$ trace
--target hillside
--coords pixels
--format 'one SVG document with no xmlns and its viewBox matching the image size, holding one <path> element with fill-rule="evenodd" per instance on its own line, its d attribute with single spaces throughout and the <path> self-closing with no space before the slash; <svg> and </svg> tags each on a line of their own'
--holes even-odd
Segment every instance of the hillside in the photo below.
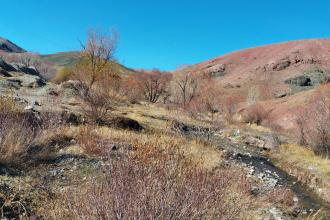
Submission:
<svg viewBox="0 0 330 220">
<path fill-rule="evenodd" d="M 313 39 L 311 40 L 306 40 L 294 41 L 257 47 L 234 52 L 191 66 L 190 68 L 198 72 L 207 72 L 219 77 L 224 76 L 219 79 L 225 82 L 232 82 L 236 81 L 240 83 L 244 83 L 251 78 L 256 79 L 262 75 L 272 75 L 278 81 L 284 81 L 289 78 L 300 74 L 301 71 L 306 70 L 311 66 L 318 66 L 324 68 L 330 68 L 330 39 Z"/>
<path fill-rule="evenodd" d="M 73 67 L 79 60 L 79 52 L 74 51 L 54 53 L 55 54 L 46 54 L 48 55 L 30 53 L 8 40 L 0 37 L 0 56 L 5 58 L 9 58 L 10 62 L 14 62 L 19 63 L 23 60 L 28 60 L 27 56 L 30 57 L 29 62 L 38 63 L 38 66 L 42 66 L 43 71 L 39 72 L 43 77 L 48 80 L 52 79 L 58 70 L 64 67 Z M 115 67 L 120 75 L 127 75 L 137 73 L 137 71 L 126 67 L 119 63 L 115 63 Z"/>
<path fill-rule="evenodd" d="M 23 53 L 27 51 L 22 48 L 18 46 L 12 42 L 4 38 L 0 37 L 0 51 L 8 52 L 13 53 Z"/>
<path fill-rule="evenodd" d="M 49 79 L 61 67 L 72 67 L 80 61 L 78 52 L 66 52 L 48 55 L 3 52 L 5 59 L 0 59 L 0 204 L 0 214 L 8 219 L 118 219 L 145 219 L 147 215 L 152 218 L 173 219 L 307 219 L 311 216 L 322 216 L 318 219 L 328 219 L 330 212 L 330 161 L 315 151 L 298 145 L 293 132 L 289 134 L 281 130 L 296 130 L 295 119 L 303 105 L 315 109 L 308 99 L 321 92 L 330 92 L 330 85 L 323 83 L 328 75 L 326 61 L 317 53 L 300 53 L 299 62 L 289 56 L 285 63 L 281 57 L 292 51 L 277 55 L 283 51 L 272 47 L 285 47 L 280 44 L 239 51 L 191 67 L 183 71 L 192 71 L 195 75 L 208 72 L 212 77 L 199 78 L 204 84 L 182 77 L 175 71 L 172 76 L 158 71 L 149 71 L 140 74 L 119 64 L 119 73 L 132 74 L 117 81 L 106 77 L 96 77 L 94 85 L 89 85 L 85 77 L 92 76 L 91 71 L 83 71 L 78 80 L 65 80 L 57 84 L 46 80 L 41 67 L 35 68 L 33 64 L 43 64 L 54 72 L 47 72 Z M 258 105 L 254 110 L 267 112 L 260 121 L 237 120 L 249 114 L 249 108 Z M 224 109 L 210 109 L 214 103 L 222 108 L 225 104 L 222 97 L 233 98 L 230 108 L 235 114 L 228 118 Z M 186 106 L 180 103 L 180 91 L 176 90 L 181 85 L 185 90 L 184 95 L 190 95 L 190 102 Z M 254 104 L 247 104 L 246 100 L 253 87 L 261 90 L 253 94 L 258 96 Z M 159 98 L 153 101 L 148 100 L 148 91 Z M 270 63 L 270 50 L 277 61 Z M 312 52 L 316 45 L 307 41 Z M 280 97 L 275 94 L 280 91 L 285 93 Z M 317 127 L 312 122 L 307 127 Z M 266 90 L 273 91 L 266 96 Z M 306 78 L 294 78 L 302 75 Z M 244 72 L 245 67 L 251 72 Z"/>
<path fill-rule="evenodd" d="M 258 101 L 262 101 L 264 106 L 270 111 L 270 116 L 268 121 L 268 125 L 275 126 L 288 130 L 296 130 L 297 126 L 295 121 L 297 115 L 294 113 L 306 105 L 308 97 L 315 92 L 320 85 L 326 83 L 330 77 L 330 39 L 313 39 L 309 40 L 301 40 L 263 46 L 233 52 L 186 68 L 180 71 L 191 72 L 197 74 L 207 74 L 213 77 L 217 81 L 219 88 L 223 88 L 225 96 L 231 96 L 239 97 L 234 101 L 238 106 L 238 110 L 242 113 L 247 109 L 246 100 L 251 96 Z M 321 87 L 322 90 L 327 87 Z M 243 117 L 239 116 L 239 120 Z"/>
</svg>

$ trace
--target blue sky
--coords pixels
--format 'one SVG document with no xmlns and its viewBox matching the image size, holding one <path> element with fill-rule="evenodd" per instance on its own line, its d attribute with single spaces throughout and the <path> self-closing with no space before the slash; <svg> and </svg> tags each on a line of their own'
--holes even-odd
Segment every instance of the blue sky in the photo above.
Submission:
<svg viewBox="0 0 330 220">
<path fill-rule="evenodd" d="M 88 29 L 95 28 L 107 30 L 114 28 L 119 32 L 120 38 L 117 55 L 118 60 L 128 67 L 141 68 L 151 68 L 155 67 L 165 70 L 172 70 L 181 65 L 197 63 L 234 50 L 282 41 L 311 38 L 330 37 L 330 0 L 229 0 L 225 1 L 219 0 L 95 0 L 91 1 L 63 0 L 0 0 L 1 9 L 0 20 L 0 35 L 11 40 L 26 49 L 44 54 L 79 49 L 78 39 L 84 40 Z"/>
</svg>

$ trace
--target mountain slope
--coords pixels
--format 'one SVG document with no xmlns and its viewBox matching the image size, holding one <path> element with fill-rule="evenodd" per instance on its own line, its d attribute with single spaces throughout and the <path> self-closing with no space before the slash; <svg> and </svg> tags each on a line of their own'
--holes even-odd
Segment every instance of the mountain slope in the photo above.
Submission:
<svg viewBox="0 0 330 220">
<path fill-rule="evenodd" d="M 248 103 L 249 96 L 261 103 L 269 112 L 268 125 L 279 127 L 286 130 L 297 129 L 296 119 L 298 110 L 308 103 L 308 99 L 318 90 L 326 90 L 330 87 L 320 87 L 320 85 L 330 81 L 330 39 L 311 39 L 309 40 L 301 40 L 263 46 L 238 51 L 227 54 L 186 68 L 180 71 L 191 72 L 197 74 L 208 74 L 216 79 L 219 87 L 223 89 L 224 93 L 224 98 L 229 97 L 238 97 L 234 102 L 240 113 L 244 113 L 250 108 Z"/>
<path fill-rule="evenodd" d="M 312 67 L 320 67 L 326 69 L 330 68 L 330 39 L 314 39 L 310 40 L 291 41 L 284 43 L 275 44 L 242 50 L 230 53 L 189 67 L 189 70 L 195 72 L 202 72 L 211 74 L 216 77 L 224 83 L 238 83 L 243 84 L 253 80 L 259 79 L 263 77 L 273 77 L 273 80 L 283 82 L 290 78 L 298 75 Z"/>
<path fill-rule="evenodd" d="M 22 48 L 18 46 L 12 42 L 4 38 L 0 37 L 0 51 L 12 53 L 23 53 L 27 51 Z"/>
</svg>

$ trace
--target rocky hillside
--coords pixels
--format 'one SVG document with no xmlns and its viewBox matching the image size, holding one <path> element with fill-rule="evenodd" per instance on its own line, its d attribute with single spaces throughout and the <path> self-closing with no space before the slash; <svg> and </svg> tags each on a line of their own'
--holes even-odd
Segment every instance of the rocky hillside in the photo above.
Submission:
<svg viewBox="0 0 330 220">
<path fill-rule="evenodd" d="M 209 73 L 223 81 L 230 83 L 246 83 L 252 78 L 256 79 L 262 75 L 271 75 L 279 81 L 283 82 L 291 77 L 297 76 L 303 71 L 312 66 L 318 66 L 321 68 L 330 68 L 330 39 L 314 39 L 310 40 L 292 41 L 284 43 L 270 45 L 237 51 L 232 53 L 215 58 L 211 60 L 200 63 L 191 67 L 195 71 Z"/>
<path fill-rule="evenodd" d="M 296 112 L 307 103 L 308 97 L 312 96 L 317 88 L 323 90 L 329 87 L 323 87 L 319 88 L 321 84 L 328 82 L 330 77 L 330 39 L 313 39 L 309 40 L 292 41 L 236 51 L 183 69 L 183 71 L 208 74 L 217 80 L 219 87 L 223 89 L 228 96 L 233 96 L 238 97 L 235 104 L 238 104 L 240 112 L 244 112 L 247 108 L 247 100 L 251 94 L 256 99 L 262 103 L 269 112 L 270 116 L 268 121 L 270 125 L 286 129 L 296 129 Z M 238 119 L 241 119 L 240 114 Z"/>
<path fill-rule="evenodd" d="M 23 53 L 27 51 L 23 49 L 12 42 L 4 38 L 0 37 L 0 51 L 8 52 L 13 53 Z"/>
</svg>

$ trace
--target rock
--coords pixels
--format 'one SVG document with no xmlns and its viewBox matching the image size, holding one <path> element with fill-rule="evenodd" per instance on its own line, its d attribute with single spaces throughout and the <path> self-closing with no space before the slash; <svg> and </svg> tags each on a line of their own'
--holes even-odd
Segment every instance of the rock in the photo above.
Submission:
<svg viewBox="0 0 330 220">
<path fill-rule="evenodd" d="M 206 70 L 205 70 L 207 74 L 208 74 L 212 77 L 220 77 L 225 75 L 226 67 L 226 65 L 224 64 L 217 64 L 213 66 L 208 67 Z"/>
<path fill-rule="evenodd" d="M 140 131 L 144 129 L 142 125 L 140 125 L 140 123 L 135 120 L 129 118 L 121 117 L 115 117 L 117 118 L 112 118 L 108 120 L 99 120 L 97 123 L 102 126 L 103 125 L 111 127 L 136 131 Z"/>
<path fill-rule="evenodd" d="M 76 90 L 77 87 L 79 83 L 78 81 L 71 80 L 67 80 L 69 81 L 66 81 L 60 84 L 60 88 L 63 90 L 67 89 Z"/>
<path fill-rule="evenodd" d="M 8 72 L 15 71 L 17 70 L 11 65 L 7 63 L 2 59 L 0 57 L 0 68 Z"/>
<path fill-rule="evenodd" d="M 275 95 L 276 98 L 282 98 L 288 96 L 288 93 L 284 91 L 279 91 L 281 92 L 277 92 Z"/>
<path fill-rule="evenodd" d="M 11 80 L 11 79 L 9 80 L 0 80 L 0 89 L 6 90 L 8 89 L 12 89 L 19 90 L 17 89 L 21 88 L 21 86 L 20 81 L 15 80 Z"/>
<path fill-rule="evenodd" d="M 1 68 L 0 69 L 0 76 L 5 77 L 11 77 L 12 75 L 6 71 Z"/>
<path fill-rule="evenodd" d="M 33 111 L 34 110 L 33 106 L 29 105 L 25 107 L 24 110 L 29 111 Z"/>
<path fill-rule="evenodd" d="M 38 71 L 37 71 L 35 67 L 29 66 L 31 67 L 27 67 L 26 65 L 19 63 L 14 63 L 10 64 L 16 69 L 16 72 L 22 72 L 29 75 L 39 76 L 40 78 L 40 75 Z"/>
<path fill-rule="evenodd" d="M 11 77 L 10 81 L 19 82 L 20 86 L 30 88 L 38 88 L 46 85 L 46 83 L 38 76 L 23 74 L 25 75 L 15 77 Z"/>
<path fill-rule="evenodd" d="M 41 105 L 38 101 L 34 101 L 33 104 L 33 105 L 37 106 L 41 106 Z"/>
<path fill-rule="evenodd" d="M 272 215 L 275 220 L 283 220 L 285 219 L 283 215 L 282 211 L 275 207 L 272 207 L 269 211 Z"/>
<path fill-rule="evenodd" d="M 261 137 L 259 136 L 247 136 L 245 139 L 245 144 L 263 149 L 264 150 L 271 150 L 276 148 L 280 145 L 280 141 L 278 137 L 274 135 L 269 135 Z"/>
<path fill-rule="evenodd" d="M 263 149 L 268 150 L 272 150 L 280 146 L 281 142 L 280 144 L 280 139 L 275 135 L 269 135 L 265 137 L 263 137 L 265 143 L 263 147 Z"/>
<path fill-rule="evenodd" d="M 252 146 L 254 146 L 260 148 L 264 148 L 265 142 L 257 137 L 248 136 L 247 138 L 246 136 L 245 143 L 246 144 Z"/>
<path fill-rule="evenodd" d="M 291 65 L 291 61 L 288 59 L 283 59 L 277 62 L 278 63 L 273 64 L 272 69 L 276 71 L 280 71 L 285 69 Z"/>
</svg>

